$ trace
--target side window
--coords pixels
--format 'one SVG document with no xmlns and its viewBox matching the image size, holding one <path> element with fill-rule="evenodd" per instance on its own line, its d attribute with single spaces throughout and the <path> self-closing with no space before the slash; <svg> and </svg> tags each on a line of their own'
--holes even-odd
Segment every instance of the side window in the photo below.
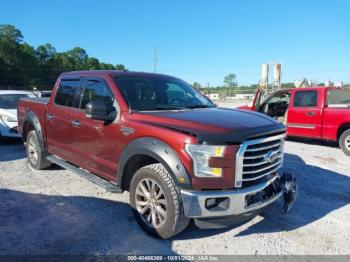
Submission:
<svg viewBox="0 0 350 262">
<path fill-rule="evenodd" d="M 316 107 L 317 103 L 317 91 L 297 91 L 295 95 L 293 106 L 296 107 Z"/>
<path fill-rule="evenodd" d="M 72 107 L 76 107 L 75 98 L 75 96 L 80 85 L 80 80 L 66 80 L 62 79 L 59 86 L 54 100 L 55 104 L 63 106 Z"/>
<path fill-rule="evenodd" d="M 328 90 L 327 95 L 327 106 L 340 106 L 338 107 L 350 105 L 350 88 L 338 88 L 336 89 L 332 89 Z"/>
<path fill-rule="evenodd" d="M 89 102 L 96 101 L 104 101 L 108 106 L 108 107 L 112 108 L 114 99 L 114 97 L 107 85 L 103 81 L 95 80 L 91 80 L 91 79 L 86 81 L 83 95 L 80 108 L 84 110 L 86 106 Z"/>
</svg>

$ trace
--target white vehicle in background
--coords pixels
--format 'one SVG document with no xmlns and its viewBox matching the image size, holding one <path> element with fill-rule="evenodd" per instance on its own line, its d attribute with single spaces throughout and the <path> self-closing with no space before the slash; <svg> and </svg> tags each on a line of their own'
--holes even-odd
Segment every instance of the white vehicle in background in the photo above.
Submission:
<svg viewBox="0 0 350 262">
<path fill-rule="evenodd" d="M 18 123 L 17 118 L 17 106 L 19 99 L 26 97 L 36 97 L 33 93 L 25 91 L 2 90 L 0 90 L 0 137 L 19 137 L 17 130 Z"/>
<path fill-rule="evenodd" d="M 52 91 L 48 90 L 43 90 L 45 91 L 35 91 L 33 92 L 35 96 L 40 97 L 45 97 L 49 98 L 51 95 Z"/>
</svg>

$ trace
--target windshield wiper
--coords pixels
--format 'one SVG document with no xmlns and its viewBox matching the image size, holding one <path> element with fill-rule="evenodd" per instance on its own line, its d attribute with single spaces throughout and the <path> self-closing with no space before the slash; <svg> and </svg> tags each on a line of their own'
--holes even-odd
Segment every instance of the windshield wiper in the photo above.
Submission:
<svg viewBox="0 0 350 262">
<path fill-rule="evenodd" d="M 185 108 L 183 107 L 167 106 L 158 106 L 153 110 L 181 110 Z"/>
<path fill-rule="evenodd" d="M 201 104 L 197 104 L 197 105 L 186 106 L 186 108 L 192 109 L 201 108 L 213 108 L 213 106 Z"/>
</svg>

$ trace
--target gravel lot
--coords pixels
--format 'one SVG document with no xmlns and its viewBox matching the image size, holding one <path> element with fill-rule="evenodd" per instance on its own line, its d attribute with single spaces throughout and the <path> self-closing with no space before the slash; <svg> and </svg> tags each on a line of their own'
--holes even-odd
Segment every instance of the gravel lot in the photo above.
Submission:
<svg viewBox="0 0 350 262">
<path fill-rule="evenodd" d="M 350 254 L 350 158 L 345 156 L 334 145 L 295 141 L 286 141 L 285 169 L 298 177 L 300 182 L 300 192 L 298 201 L 295 205 L 292 213 L 285 215 L 281 212 L 282 202 L 275 203 L 253 220 L 239 227 L 220 230 L 199 230 L 193 224 L 181 234 L 170 240 L 157 240 L 147 236 L 135 222 L 128 205 L 128 194 L 112 194 L 88 181 L 56 166 L 44 171 L 31 170 L 26 160 L 23 146 L 18 142 L 1 142 L 0 151 L 0 254 L 154 254 L 307 254 Z"/>
</svg>

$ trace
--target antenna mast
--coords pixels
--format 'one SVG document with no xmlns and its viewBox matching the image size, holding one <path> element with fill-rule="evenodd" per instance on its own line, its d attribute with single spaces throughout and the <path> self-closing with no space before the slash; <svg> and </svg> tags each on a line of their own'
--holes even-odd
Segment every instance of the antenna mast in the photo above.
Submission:
<svg viewBox="0 0 350 262">
<path fill-rule="evenodd" d="M 156 74 L 157 70 L 157 51 L 155 46 L 154 48 L 154 71 Z"/>
</svg>

